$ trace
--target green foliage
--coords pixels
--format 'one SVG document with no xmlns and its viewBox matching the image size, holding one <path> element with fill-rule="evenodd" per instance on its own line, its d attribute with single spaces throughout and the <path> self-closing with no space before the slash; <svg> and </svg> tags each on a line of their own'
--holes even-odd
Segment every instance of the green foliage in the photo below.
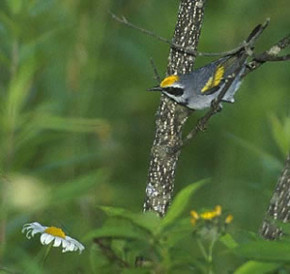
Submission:
<svg viewBox="0 0 290 274">
<path fill-rule="evenodd" d="M 283 241 L 275 242 L 266 241 L 246 234 L 234 236 L 226 232 L 228 224 L 225 228 L 221 222 L 225 221 L 219 215 L 210 220 L 198 221 L 199 223 L 190 224 L 190 217 L 183 218 L 185 207 L 191 200 L 191 195 L 206 181 L 200 181 L 185 188 L 178 193 L 172 205 L 169 219 L 162 220 L 152 213 L 137 214 L 121 208 L 106 207 L 102 206 L 98 207 L 108 217 L 103 226 L 90 232 L 84 237 L 83 242 L 95 242 L 91 249 L 91 263 L 95 273 L 105 273 L 109 269 L 121 273 L 154 273 L 196 273 L 221 273 L 222 269 L 217 268 L 219 257 L 223 258 L 228 257 L 240 260 L 240 266 L 233 272 L 238 274 L 247 273 L 264 273 L 278 269 L 288 271 L 290 260 L 289 255 L 290 241 L 284 237 Z M 184 241 L 190 242 L 191 250 L 184 249 Z M 141 265 L 136 270 L 136 258 L 140 260 Z M 250 260 L 242 264 L 243 258 Z M 223 248 L 218 244 L 223 243 Z"/>
<path fill-rule="evenodd" d="M 234 105 L 225 104 L 222 112 L 211 120 L 208 131 L 183 149 L 176 178 L 176 190 L 179 190 L 165 218 L 161 220 L 152 213 L 141 214 L 150 148 L 154 134 L 154 114 L 158 106 L 159 95 L 146 93 L 146 89 L 155 84 L 149 58 L 153 57 L 161 74 L 165 71 L 168 52 L 168 46 L 113 21 L 107 11 L 111 10 L 138 25 L 170 38 L 174 27 L 178 1 L 159 1 L 63 0 L 0 0 L 0 231 L 0 273 L 147 273 L 152 270 L 158 273 L 223 273 L 234 272 L 238 273 L 289 272 L 289 268 L 288 241 L 272 243 L 258 241 L 252 234 L 256 234 L 289 148 L 289 67 L 289 63 L 273 63 L 264 65 L 245 80 L 238 94 Z M 229 1 L 220 0 L 207 2 L 202 34 L 199 45 L 199 51 L 216 52 L 233 48 L 239 44 L 253 26 L 271 16 L 271 24 L 257 45 L 257 51 L 265 49 L 289 32 L 289 11 L 285 7 L 285 0 Z M 28 240 L 20 232 L 23 224 L 35 221 L 63 228 L 67 234 L 85 243 L 86 249 L 81 255 L 73 252 L 62 254 L 60 248 L 52 248 L 44 267 L 39 262 L 39 254 L 43 255 L 38 237 Z M 212 222 L 198 220 L 194 227 L 190 222 L 189 210 L 194 209 L 201 213 L 219 203 L 234 216 L 234 223 L 226 227 L 224 215 Z M 142 268 L 135 268 L 135 256 L 145 258 Z M 197 58 L 197 67 L 210 61 L 206 58 Z M 201 188 L 205 183 L 198 179 L 211 177 L 211 183 Z M 190 130 L 195 121 L 190 120 L 187 125 Z M 202 114 L 195 112 L 193 120 Z"/>
<path fill-rule="evenodd" d="M 255 242 L 249 243 L 245 245 L 241 245 L 238 249 L 238 253 L 245 257 L 257 260 L 275 261 L 282 262 L 289 262 L 290 258 L 290 254 L 289 249 L 290 251 L 290 245 L 289 241 L 281 242 L 269 242 L 260 240 Z"/>
<path fill-rule="evenodd" d="M 192 184 L 183 189 L 176 197 L 165 217 L 163 218 L 162 222 L 162 226 L 165 227 L 169 225 L 175 221 L 180 215 L 184 210 L 188 203 L 190 197 L 197 189 L 205 184 L 206 180 L 203 180 L 197 183 L 193 184 Z"/>
<path fill-rule="evenodd" d="M 273 137 L 282 154 L 286 155 L 284 156 L 286 157 L 290 150 L 290 118 L 289 116 L 284 118 L 284 121 L 279 120 L 275 115 L 271 115 L 270 118 L 271 125 Z"/>
<path fill-rule="evenodd" d="M 280 264 L 274 263 L 261 262 L 255 261 L 248 261 L 237 269 L 234 273 L 237 274 L 262 274 L 273 271 L 277 270 L 278 267 L 279 269 Z"/>
</svg>

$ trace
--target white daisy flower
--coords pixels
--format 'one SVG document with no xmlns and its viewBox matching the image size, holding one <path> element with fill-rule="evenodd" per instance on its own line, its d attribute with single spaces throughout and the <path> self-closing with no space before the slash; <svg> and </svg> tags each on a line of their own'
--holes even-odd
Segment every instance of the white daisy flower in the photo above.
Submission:
<svg viewBox="0 0 290 274">
<path fill-rule="evenodd" d="M 53 242 L 53 246 L 56 247 L 62 245 L 62 251 L 63 253 L 69 251 L 75 251 L 79 250 L 80 254 L 84 249 L 85 248 L 81 243 L 65 234 L 62 229 L 52 226 L 51 227 L 43 226 L 37 222 L 33 223 L 25 224 L 22 229 L 22 233 L 26 233 L 26 238 L 31 239 L 36 234 L 41 233 L 40 240 L 40 242 L 44 245 L 48 245 Z"/>
</svg>

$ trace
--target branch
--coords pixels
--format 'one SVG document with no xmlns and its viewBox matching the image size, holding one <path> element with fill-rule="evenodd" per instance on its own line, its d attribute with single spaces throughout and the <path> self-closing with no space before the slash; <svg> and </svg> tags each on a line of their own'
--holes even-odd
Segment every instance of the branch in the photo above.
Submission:
<svg viewBox="0 0 290 274">
<path fill-rule="evenodd" d="M 210 57 L 215 56 L 219 56 L 230 55 L 235 53 L 241 49 L 244 45 L 244 43 L 242 43 L 238 46 L 235 48 L 228 51 L 221 52 L 217 53 L 201 52 L 197 52 L 197 50 L 192 48 L 193 47 L 185 47 L 176 43 L 173 42 L 173 41 L 156 34 L 153 32 L 138 26 L 128 21 L 124 16 L 120 17 L 119 17 L 115 14 L 111 12 L 108 12 L 111 14 L 112 18 L 118 22 L 138 31 L 154 38 L 169 45 L 170 45 L 170 47 L 193 56 L 206 56 Z"/>
<path fill-rule="evenodd" d="M 277 226 L 274 222 L 279 221 L 285 223 L 290 223 L 290 152 L 286 160 L 284 169 L 279 179 L 269 205 L 268 210 L 265 217 L 260 230 L 260 234 L 263 238 L 271 240 L 277 239 L 283 235 L 282 229 Z"/>
<path fill-rule="evenodd" d="M 123 16 L 122 18 L 118 16 L 111 12 L 110 13 L 112 18 L 118 22 L 143 33 L 165 43 L 170 45 L 173 48 L 182 52 L 195 56 L 205 56 L 209 57 L 216 56 L 221 56 L 232 55 L 236 53 L 243 48 L 247 46 L 245 41 L 241 43 L 237 47 L 227 51 L 221 52 L 199 52 L 196 50 L 194 50 L 190 47 L 185 47 L 172 42 L 172 41 L 154 33 L 154 32 L 148 30 L 138 26 L 130 22 Z M 262 63 L 268 61 L 285 61 L 290 60 L 290 54 L 283 56 L 277 56 L 277 50 L 280 51 L 288 46 L 289 46 L 290 35 L 289 35 L 281 40 L 269 50 L 261 54 L 255 56 L 254 61 L 258 63 Z M 256 36 L 256 40 L 268 25 L 270 20 L 268 18 L 263 25 L 260 32 Z"/>
<path fill-rule="evenodd" d="M 260 67 L 260 66 L 266 62 L 281 61 L 286 61 L 290 60 L 290 55 L 278 56 L 279 53 L 284 49 L 290 46 L 290 34 L 280 40 L 276 43 L 268 50 L 259 54 L 257 54 L 253 55 L 253 59 L 247 65 L 247 69 L 243 75 L 242 74 L 242 78 L 243 78 L 253 71 Z"/>
</svg>

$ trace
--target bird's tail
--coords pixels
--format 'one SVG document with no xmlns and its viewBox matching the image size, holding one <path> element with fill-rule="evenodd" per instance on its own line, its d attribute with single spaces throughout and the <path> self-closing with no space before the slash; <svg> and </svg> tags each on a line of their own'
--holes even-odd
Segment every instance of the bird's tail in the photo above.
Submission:
<svg viewBox="0 0 290 274">
<path fill-rule="evenodd" d="M 250 45 L 250 46 L 253 45 L 258 38 L 266 28 L 269 24 L 270 20 L 269 18 L 262 24 L 260 24 L 255 27 L 250 34 L 246 40 L 246 43 Z"/>
</svg>

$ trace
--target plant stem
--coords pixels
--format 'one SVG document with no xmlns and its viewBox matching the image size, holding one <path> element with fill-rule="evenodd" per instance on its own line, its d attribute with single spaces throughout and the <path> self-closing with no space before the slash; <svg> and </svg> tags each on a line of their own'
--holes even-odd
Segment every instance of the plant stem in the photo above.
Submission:
<svg viewBox="0 0 290 274">
<path fill-rule="evenodd" d="M 197 239 L 197 242 L 202 254 L 206 261 L 208 261 L 208 255 L 203 244 L 200 240 L 201 239 Z"/>
<path fill-rule="evenodd" d="M 212 274 L 214 273 L 212 268 L 213 256 L 213 251 L 214 245 L 216 241 L 215 239 L 212 240 L 209 245 L 208 252 L 206 250 L 203 244 L 200 239 L 197 239 L 197 242 L 202 254 L 205 259 L 207 263 L 208 269 L 208 274 Z"/>
<path fill-rule="evenodd" d="M 52 243 L 48 245 L 45 251 L 42 261 L 42 265 L 43 267 L 45 263 L 52 247 L 53 245 L 53 241 Z"/>
</svg>

